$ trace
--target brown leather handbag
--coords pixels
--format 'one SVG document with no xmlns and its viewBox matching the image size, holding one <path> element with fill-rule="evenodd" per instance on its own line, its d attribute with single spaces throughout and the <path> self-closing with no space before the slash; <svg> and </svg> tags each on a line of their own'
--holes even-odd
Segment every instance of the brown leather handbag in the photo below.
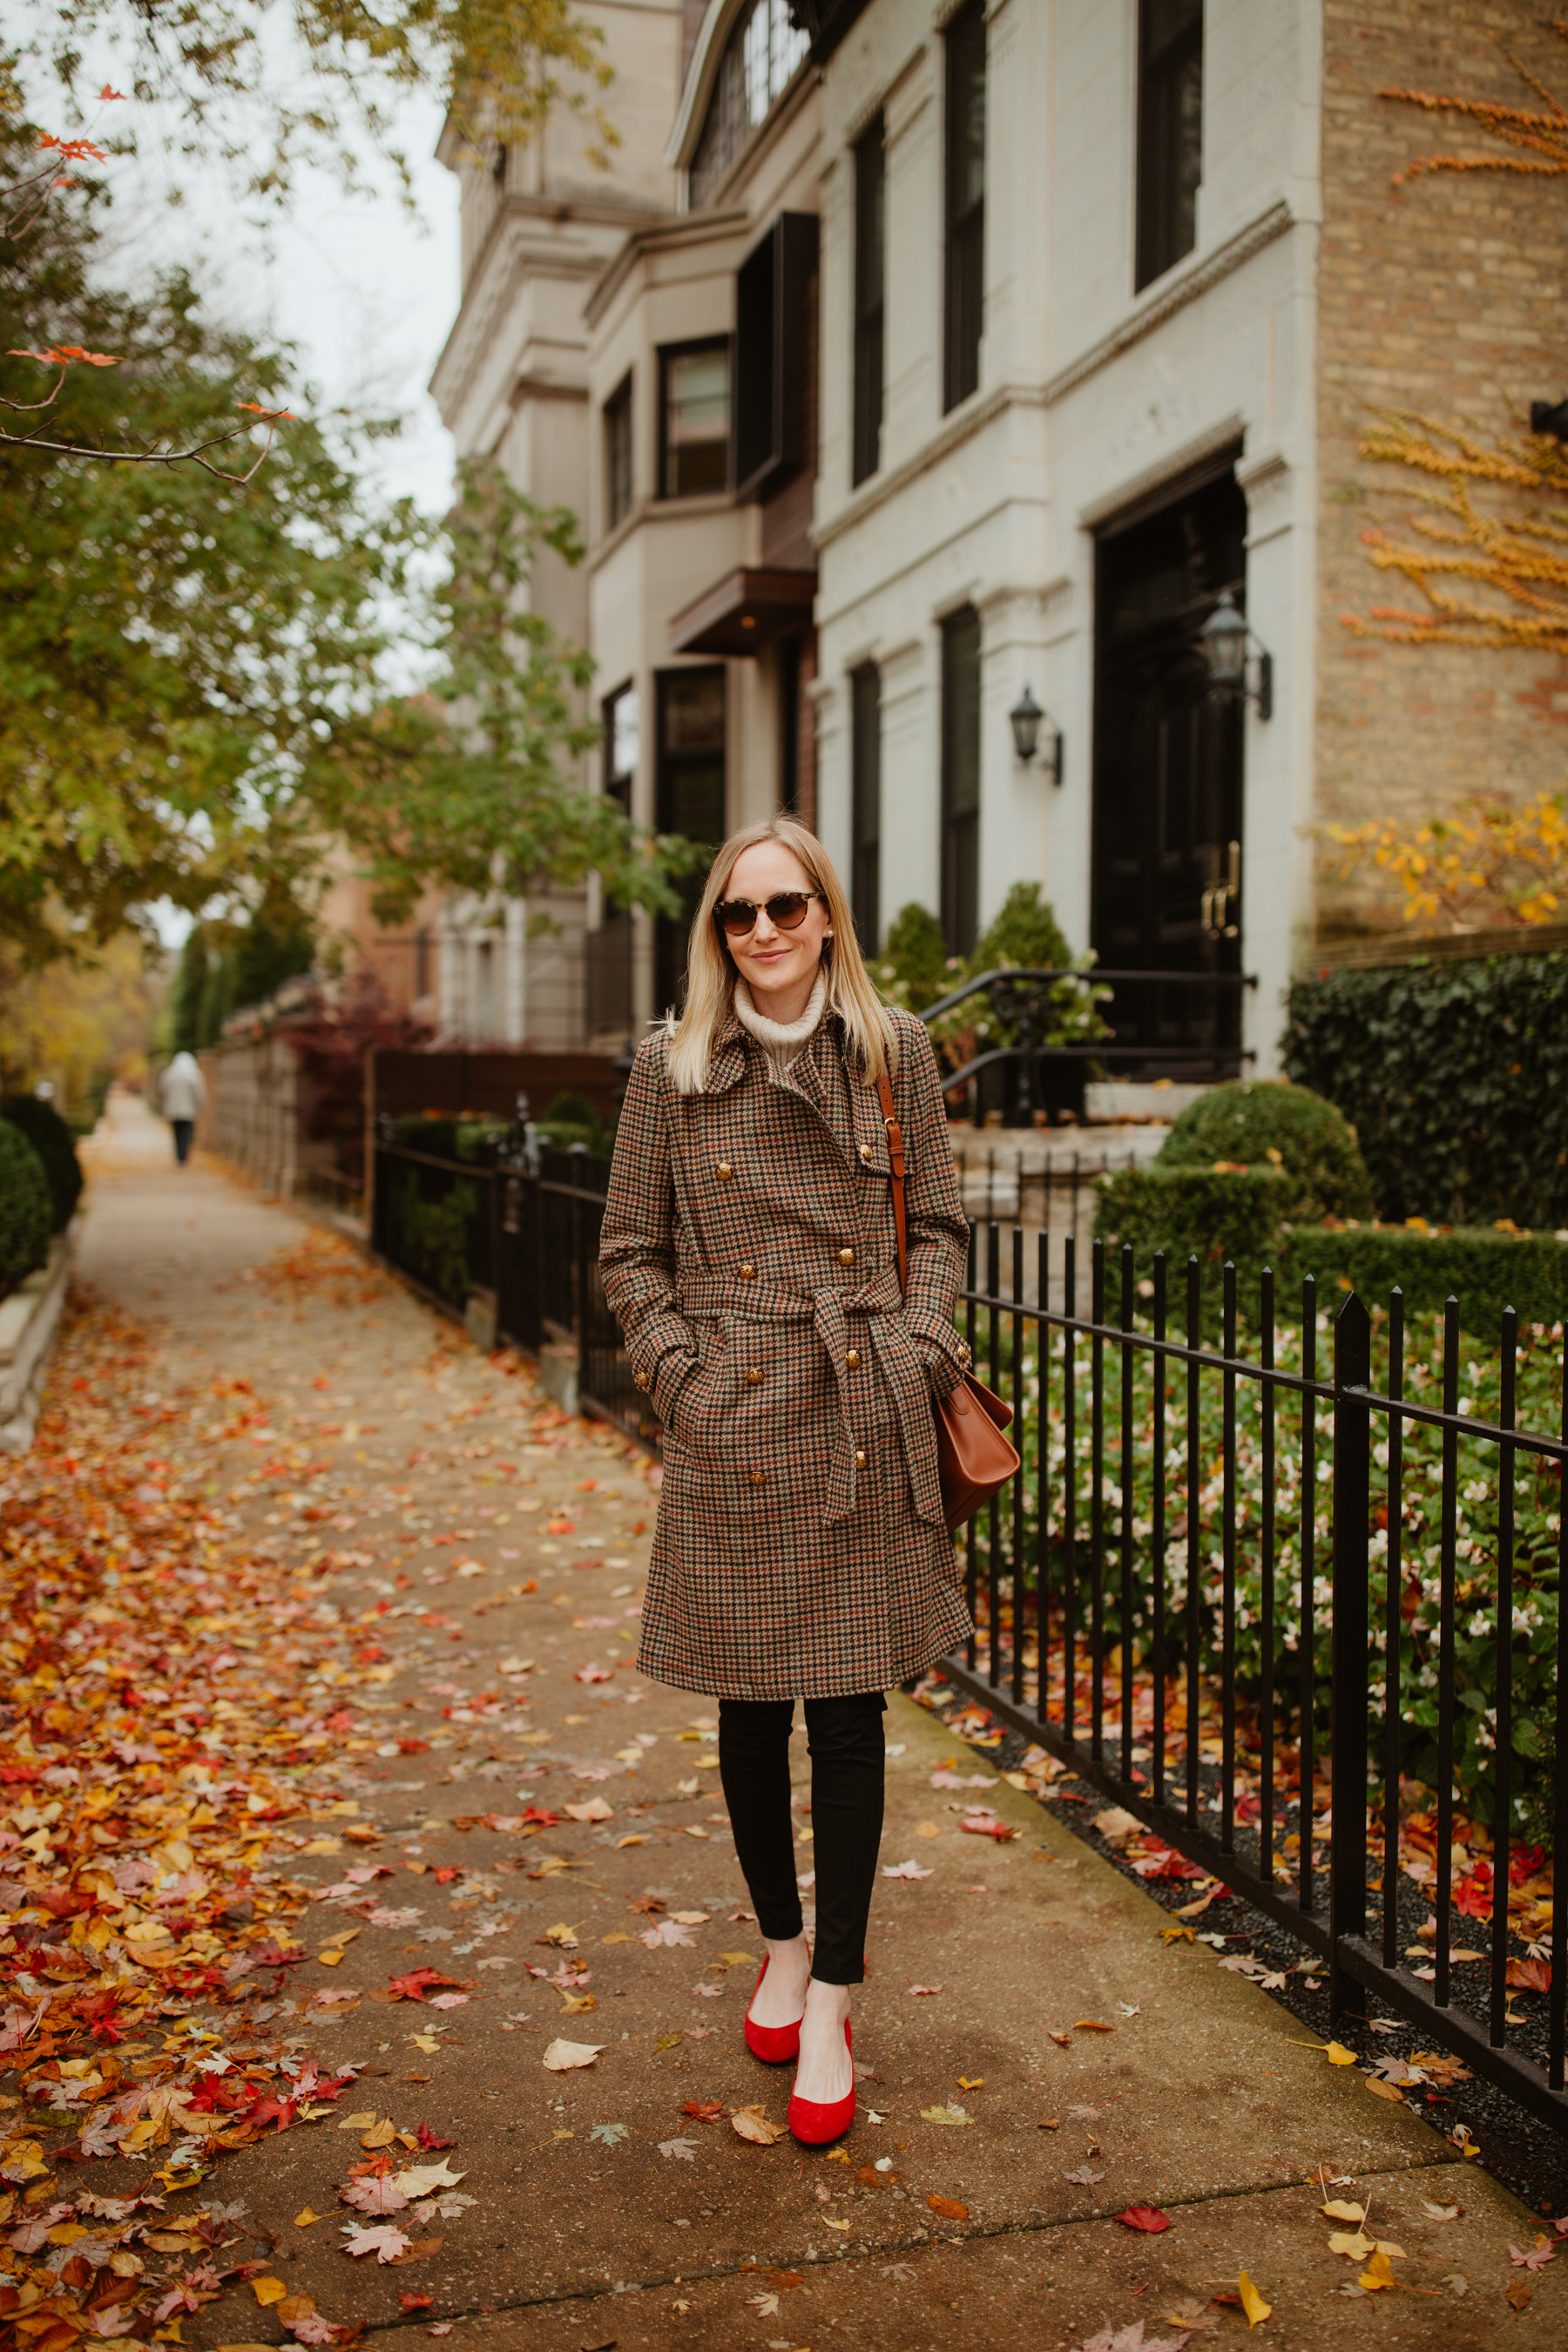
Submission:
<svg viewBox="0 0 1568 2352">
<path fill-rule="evenodd" d="M 1005 1433 L 1013 1418 L 1012 1407 L 967 1371 L 956 1389 L 933 1402 L 940 1481 L 945 1521 L 951 1531 L 964 1522 L 1012 1479 L 1020 1467 L 1020 1455 Z M 904 1147 L 889 1084 L 885 1075 L 877 1083 L 888 1138 L 900 1291 L 907 1296 L 907 1230 Z"/>
</svg>

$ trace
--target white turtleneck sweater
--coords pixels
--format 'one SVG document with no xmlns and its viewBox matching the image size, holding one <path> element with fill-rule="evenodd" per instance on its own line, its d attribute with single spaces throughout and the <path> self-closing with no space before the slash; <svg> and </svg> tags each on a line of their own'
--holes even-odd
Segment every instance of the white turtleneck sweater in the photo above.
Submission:
<svg viewBox="0 0 1568 2352">
<path fill-rule="evenodd" d="M 792 1024 L 774 1022 L 757 1011 L 745 980 L 737 978 L 734 992 L 734 1007 L 738 1019 L 765 1049 L 772 1084 L 787 1085 L 789 1071 L 820 1023 L 826 998 L 826 974 L 819 971 L 805 1013 Z"/>
</svg>

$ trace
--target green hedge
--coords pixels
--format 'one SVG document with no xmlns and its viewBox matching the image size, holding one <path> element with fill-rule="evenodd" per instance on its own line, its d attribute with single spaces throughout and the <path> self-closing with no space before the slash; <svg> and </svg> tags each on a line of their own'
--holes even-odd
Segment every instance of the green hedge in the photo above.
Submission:
<svg viewBox="0 0 1568 2352">
<path fill-rule="evenodd" d="M 50 1192 L 42 1160 L 27 1139 L 7 1120 L 0 1119 L 0 1297 L 5 1297 L 47 1259 L 52 1220 Z"/>
<path fill-rule="evenodd" d="M 1131 1244 L 1140 1274 L 1158 1249 L 1182 1264 L 1194 1252 L 1204 1264 L 1205 1285 L 1229 1257 L 1240 1264 L 1264 1263 L 1275 1247 L 1294 1194 L 1290 1181 L 1272 1167 L 1223 1171 L 1156 1165 L 1112 1173 L 1100 1180 L 1096 1234 L 1109 1242 Z M 1177 1269 L 1173 1262 L 1166 1275 L 1173 1300 L 1176 1297 Z"/>
<path fill-rule="evenodd" d="M 422 1113 L 401 1117 L 392 1123 L 391 1135 L 394 1144 L 440 1159 L 477 1162 L 486 1159 L 490 1144 L 503 1140 L 510 1131 L 509 1121 L 491 1116 L 473 1113 L 452 1115 Z"/>
<path fill-rule="evenodd" d="M 1370 1306 L 1383 1304 L 1396 1285 L 1404 1291 L 1405 1311 L 1441 1310 L 1451 1294 L 1460 1301 L 1462 1328 L 1495 1343 L 1501 1312 L 1512 1305 L 1523 1324 L 1552 1325 L 1568 1319 L 1568 1244 L 1549 1234 L 1515 1234 L 1479 1227 L 1426 1234 L 1400 1226 L 1293 1224 L 1285 1214 L 1289 1187 L 1271 1171 L 1169 1171 L 1160 1165 L 1110 1175 L 1100 1181 L 1096 1232 L 1109 1242 L 1131 1244 L 1141 1276 L 1159 1248 L 1168 1254 L 1167 1288 L 1173 1307 L 1181 1296 L 1185 1259 L 1194 1252 L 1203 1263 L 1205 1303 L 1216 1306 L 1218 1271 L 1227 1256 L 1238 1266 L 1238 1298 L 1244 1311 L 1256 1301 L 1258 1271 L 1266 1264 L 1275 1270 L 1277 1312 L 1285 1317 L 1299 1314 L 1301 1280 L 1312 1275 L 1323 1306 L 1336 1303 L 1331 1294 L 1353 1287 Z M 1114 1298 L 1115 1276 L 1107 1276 Z"/>
<path fill-rule="evenodd" d="M 71 1220 L 82 1190 L 84 1181 L 71 1130 L 53 1104 L 31 1095 L 6 1097 L 0 1105 L 0 1117 L 25 1135 L 41 1160 L 51 1198 L 51 1223 L 53 1231 L 62 1231 Z"/>
<path fill-rule="evenodd" d="M 1524 1227 L 1568 1227 L 1568 954 L 1523 955 L 1453 962 L 1415 963 L 1394 969 L 1323 972 L 1291 986 L 1283 1055 L 1290 1076 L 1332 1101 L 1354 1125 L 1371 1176 L 1378 1214 L 1394 1223 L 1417 1214 L 1436 1223 L 1479 1225 L 1505 1217 Z"/>
</svg>

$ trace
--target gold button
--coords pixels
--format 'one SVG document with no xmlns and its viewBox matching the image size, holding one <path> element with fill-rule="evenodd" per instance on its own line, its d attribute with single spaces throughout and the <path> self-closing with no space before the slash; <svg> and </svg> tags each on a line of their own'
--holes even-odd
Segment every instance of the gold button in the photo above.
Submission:
<svg viewBox="0 0 1568 2352">
<path fill-rule="evenodd" d="M 848 1266 L 854 1263 L 855 1253 L 852 1248 L 847 1246 L 840 1248 L 837 1254 L 838 1261 L 842 1265 Z"/>
<path fill-rule="evenodd" d="M 858 1449 L 855 1455 L 855 1465 L 858 1470 L 862 1470 L 867 1467 L 868 1456 L 865 1449 Z"/>
<path fill-rule="evenodd" d="M 754 1470 L 750 1473 L 750 1483 L 755 1488 L 759 1488 L 766 1485 L 767 1479 L 767 1474 L 761 1470 Z"/>
<path fill-rule="evenodd" d="M 636 1375 L 636 1383 L 639 1389 L 646 1391 L 649 1389 L 650 1383 L 648 1376 L 640 1372 Z"/>
<path fill-rule="evenodd" d="M 748 1369 L 745 1374 L 746 1383 L 753 1387 L 763 1384 L 764 1374 L 761 1368 L 752 1367 Z"/>
<path fill-rule="evenodd" d="M 727 1181 L 731 1178 L 733 1171 L 731 1164 L 727 1160 L 721 1160 L 716 1167 L 716 1175 L 721 1181 Z"/>
<path fill-rule="evenodd" d="M 847 1366 L 850 1369 L 858 1369 L 861 1362 L 860 1351 L 852 1348 L 847 1351 L 846 1360 Z"/>
<path fill-rule="evenodd" d="M 755 1277 L 755 1265 L 750 1262 L 742 1262 L 739 1268 L 740 1278 L 749 1280 Z"/>
<path fill-rule="evenodd" d="M 960 1362 L 966 1363 L 971 1360 L 971 1352 L 967 1343 L 960 1342 L 957 1350 Z"/>
<path fill-rule="evenodd" d="M 868 1144 L 863 1143 L 858 1147 L 859 1156 L 862 1163 L 868 1166 L 872 1160 L 873 1155 L 871 1147 Z"/>
</svg>

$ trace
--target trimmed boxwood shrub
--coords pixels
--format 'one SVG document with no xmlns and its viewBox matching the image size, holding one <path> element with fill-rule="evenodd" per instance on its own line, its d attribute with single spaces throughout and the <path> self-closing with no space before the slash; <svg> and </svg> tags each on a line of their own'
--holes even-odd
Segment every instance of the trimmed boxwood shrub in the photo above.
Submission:
<svg viewBox="0 0 1568 2352">
<path fill-rule="evenodd" d="M 0 1103 L 0 1118 L 25 1134 L 43 1164 L 51 1201 L 51 1230 L 63 1231 L 75 1211 L 84 1181 L 71 1130 L 53 1104 L 31 1095 L 9 1097 Z"/>
<path fill-rule="evenodd" d="M 1139 1275 L 1146 1276 L 1156 1250 L 1167 1253 L 1167 1296 L 1177 1312 L 1188 1255 L 1196 1253 L 1203 1265 L 1206 1321 L 1218 1307 L 1218 1273 L 1227 1257 L 1237 1265 L 1239 1308 L 1255 1321 L 1259 1269 L 1271 1265 L 1276 1277 L 1276 1312 L 1283 1318 L 1300 1317 L 1301 1282 L 1309 1274 L 1316 1279 L 1320 1307 L 1336 1307 L 1340 1292 L 1354 1288 L 1369 1306 L 1384 1306 L 1393 1288 L 1402 1289 L 1406 1314 L 1442 1310 L 1450 1296 L 1458 1297 L 1463 1329 L 1495 1346 L 1503 1308 L 1514 1307 L 1521 1324 L 1552 1325 L 1568 1320 L 1568 1244 L 1546 1234 L 1514 1234 L 1479 1227 L 1431 1233 L 1373 1224 L 1298 1224 L 1282 1213 L 1289 1186 L 1273 1171 L 1166 1171 L 1163 1164 L 1123 1171 L 1100 1180 L 1096 1232 L 1110 1243 L 1131 1244 Z"/>
<path fill-rule="evenodd" d="M 1155 1251 L 1166 1251 L 1171 1299 L 1177 1298 L 1178 1269 L 1193 1253 L 1204 1263 L 1205 1286 L 1228 1257 L 1240 1264 L 1265 1263 L 1275 1248 L 1292 1200 L 1289 1181 L 1272 1166 L 1216 1171 L 1212 1168 L 1166 1168 L 1162 1158 L 1157 1163 L 1109 1174 L 1099 1181 L 1096 1235 L 1116 1244 L 1131 1244 L 1140 1274 L 1144 1274 Z"/>
<path fill-rule="evenodd" d="M 51 1201 L 43 1161 L 26 1136 L 7 1120 L 0 1118 L 0 1298 L 7 1295 L 47 1259 L 51 1224 Z"/>
<path fill-rule="evenodd" d="M 1245 1166 L 1271 1165 L 1282 1171 L 1289 1187 L 1289 1214 L 1302 1219 L 1366 1216 L 1372 1210 L 1371 1186 L 1355 1132 L 1331 1103 L 1306 1088 L 1273 1081 L 1241 1081 L 1209 1088 L 1179 1116 L 1159 1155 L 1161 1170 L 1213 1168 L 1217 1161 Z"/>
<path fill-rule="evenodd" d="M 1329 1097 L 1354 1125 L 1371 1177 L 1378 1213 L 1394 1223 L 1419 1214 L 1435 1223 L 1478 1225 L 1506 1217 L 1525 1227 L 1568 1227 L 1568 954 L 1523 955 L 1327 972 L 1296 982 L 1290 990 L 1283 1059 L 1291 1077 Z"/>
</svg>

